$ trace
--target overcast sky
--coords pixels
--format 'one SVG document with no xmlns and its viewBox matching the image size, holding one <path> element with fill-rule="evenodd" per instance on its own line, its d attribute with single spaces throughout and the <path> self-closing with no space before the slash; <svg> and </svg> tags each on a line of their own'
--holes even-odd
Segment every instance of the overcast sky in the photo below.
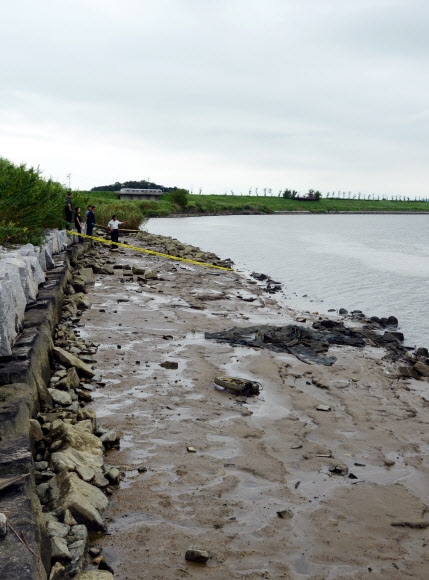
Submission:
<svg viewBox="0 0 429 580">
<path fill-rule="evenodd" d="M 2 49 L 2 72 L 0 78 L 0 155 L 14 162 L 40 167 L 45 175 L 66 184 L 70 173 L 72 189 L 85 189 L 118 181 L 148 179 L 167 186 L 177 185 L 205 193 L 248 192 L 249 187 L 272 188 L 274 194 L 286 187 L 304 191 L 311 187 L 326 193 L 334 190 L 393 195 L 429 196 L 429 2 L 425 0 L 38 0 L 14 0 L 1 9 L 0 42 Z"/>
</svg>

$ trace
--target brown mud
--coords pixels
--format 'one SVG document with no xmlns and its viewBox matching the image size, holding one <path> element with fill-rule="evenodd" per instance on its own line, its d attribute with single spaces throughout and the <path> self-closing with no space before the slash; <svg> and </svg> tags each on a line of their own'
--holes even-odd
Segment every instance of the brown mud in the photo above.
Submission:
<svg viewBox="0 0 429 580">
<path fill-rule="evenodd" d="M 111 254 L 117 265 L 131 265 L 158 271 L 158 278 L 140 285 L 118 268 L 112 277 L 100 276 L 89 294 L 94 306 L 81 317 L 80 336 L 101 344 L 97 354 L 97 370 L 102 376 L 92 402 L 100 424 L 121 433 L 121 448 L 110 451 L 106 462 L 120 466 L 124 476 L 105 515 L 109 523 L 107 535 L 97 537 L 95 541 L 114 570 L 116 579 L 223 579 L 290 578 L 333 579 L 426 578 L 429 562 L 427 546 L 429 518 L 428 510 L 429 388 L 427 380 L 401 379 L 383 347 L 330 346 L 329 353 L 337 358 L 333 366 L 306 363 L 292 354 L 207 340 L 203 335 L 242 326 L 295 324 L 300 314 L 280 305 L 258 285 L 233 272 L 223 272 L 123 250 Z M 262 383 L 263 389 L 258 397 L 240 397 L 215 385 L 214 378 L 220 375 L 236 376 Z M 191 549 L 205 550 L 211 556 L 206 564 L 185 561 L 185 552 Z M 319 319 L 318 313 L 305 313 L 308 326 Z M 177 362 L 177 369 L 160 366 L 165 362 Z M 316 410 L 322 404 L 331 411 Z"/>
</svg>

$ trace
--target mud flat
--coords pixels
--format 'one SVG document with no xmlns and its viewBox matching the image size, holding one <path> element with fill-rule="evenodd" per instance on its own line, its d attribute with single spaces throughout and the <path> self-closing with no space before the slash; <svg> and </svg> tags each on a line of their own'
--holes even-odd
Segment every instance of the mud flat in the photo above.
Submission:
<svg viewBox="0 0 429 580">
<path fill-rule="evenodd" d="M 107 462 L 120 467 L 121 480 L 105 513 L 109 533 L 94 536 L 92 546 L 101 549 L 117 580 L 200 578 L 208 579 L 305 578 L 321 579 L 360 578 L 426 578 L 429 562 L 427 546 L 429 521 L 428 508 L 429 385 L 424 373 L 428 363 L 424 350 L 417 354 L 403 349 L 397 339 L 374 340 L 385 331 L 365 318 L 344 320 L 346 328 L 371 329 L 362 346 L 323 344 L 321 350 L 336 361 L 330 366 L 293 354 L 295 344 L 284 350 L 207 339 L 205 333 L 221 333 L 233 327 L 298 325 L 310 329 L 322 322 L 317 313 L 297 313 L 280 304 L 265 285 L 232 272 L 220 271 L 127 250 L 112 252 L 103 247 L 99 251 L 113 262 L 114 275 L 98 278 L 88 294 L 93 306 L 82 314 L 79 329 L 82 338 L 99 344 L 95 367 L 100 376 L 90 405 L 104 426 L 121 434 L 121 448 L 109 450 Z M 238 376 L 261 383 L 263 390 L 257 397 L 238 396 L 213 384 L 218 375 Z M 160 250 L 153 236 L 130 242 Z M 191 549 L 205 561 L 195 562 L 184 558 Z M 334 313 L 330 321 L 341 322 L 345 319 Z"/>
</svg>

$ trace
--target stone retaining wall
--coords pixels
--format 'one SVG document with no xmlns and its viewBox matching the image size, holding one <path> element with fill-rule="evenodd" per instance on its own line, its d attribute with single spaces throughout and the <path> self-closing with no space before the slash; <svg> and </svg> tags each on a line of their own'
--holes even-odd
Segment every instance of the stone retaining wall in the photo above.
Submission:
<svg viewBox="0 0 429 580">
<path fill-rule="evenodd" d="M 35 304 L 37 299 L 39 286 L 46 281 L 46 272 L 55 268 L 54 256 L 65 250 L 72 240 L 65 231 L 53 230 L 47 235 L 45 244 L 41 247 L 36 247 L 31 244 L 24 245 L 13 250 L 7 250 L 0 247 L 0 318 L 2 322 L 0 328 L 0 357 L 12 355 L 12 346 L 21 329 L 27 305 Z"/>
<path fill-rule="evenodd" d="M 28 244 L 10 253 L 0 249 L 0 314 L 2 322 L 0 340 L 0 511 L 6 515 L 8 523 L 5 536 L 0 543 L 0 576 L 3 580 L 46 578 L 51 566 L 51 554 L 45 519 L 36 493 L 33 460 L 34 447 L 41 431 L 39 422 L 33 419 L 44 403 L 52 405 L 52 399 L 47 387 L 51 375 L 54 329 L 61 319 L 64 287 L 71 278 L 70 259 L 80 257 L 90 246 L 89 242 L 68 247 L 70 242 L 66 232 L 51 232 L 44 247 L 38 249 Z M 18 482 L 3 488 L 15 477 L 23 477 Z"/>
</svg>

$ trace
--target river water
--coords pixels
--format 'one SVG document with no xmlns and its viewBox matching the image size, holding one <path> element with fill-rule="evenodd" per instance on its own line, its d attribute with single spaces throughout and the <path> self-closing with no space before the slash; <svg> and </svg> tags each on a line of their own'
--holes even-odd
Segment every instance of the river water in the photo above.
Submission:
<svg viewBox="0 0 429 580">
<path fill-rule="evenodd" d="M 361 310 L 368 316 L 397 316 L 407 346 L 429 346 L 429 214 L 412 215 L 348 214 L 334 215 L 289 214 L 285 215 L 218 216 L 154 219 L 149 220 L 145 229 L 151 233 L 170 236 L 212 252 L 224 259 L 231 258 L 239 272 L 262 272 L 281 282 L 288 305 L 299 310 L 326 313 L 331 309 Z"/>
</svg>

